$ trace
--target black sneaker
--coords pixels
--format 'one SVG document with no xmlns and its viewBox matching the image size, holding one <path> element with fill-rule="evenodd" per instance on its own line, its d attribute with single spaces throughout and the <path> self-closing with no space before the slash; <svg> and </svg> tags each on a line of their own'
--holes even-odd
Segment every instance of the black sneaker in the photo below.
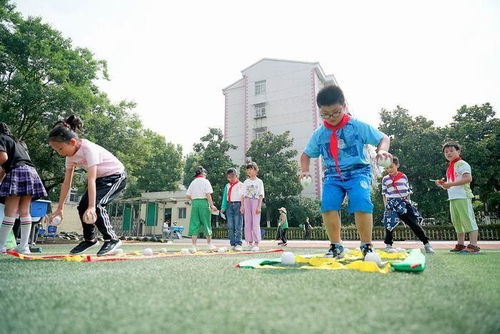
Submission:
<svg viewBox="0 0 500 334">
<path fill-rule="evenodd" d="M 360 247 L 361 252 L 362 250 L 363 256 L 363 257 L 366 256 L 367 253 L 372 252 L 373 252 L 373 246 L 370 242 L 370 244 L 364 244 L 361 246 Z"/>
<path fill-rule="evenodd" d="M 90 241 L 85 240 L 81 242 L 70 251 L 70 254 L 80 254 L 94 247 L 98 246 L 98 244 L 99 244 L 97 240 L 91 241 Z"/>
<path fill-rule="evenodd" d="M 97 252 L 97 256 L 102 256 L 110 254 L 121 246 L 121 241 L 119 240 L 106 240 L 100 250 Z"/>
<path fill-rule="evenodd" d="M 326 252 L 325 257 L 332 258 L 339 258 L 343 257 L 344 249 L 345 248 L 341 245 L 331 244 L 331 246 L 327 253 Z"/>
</svg>

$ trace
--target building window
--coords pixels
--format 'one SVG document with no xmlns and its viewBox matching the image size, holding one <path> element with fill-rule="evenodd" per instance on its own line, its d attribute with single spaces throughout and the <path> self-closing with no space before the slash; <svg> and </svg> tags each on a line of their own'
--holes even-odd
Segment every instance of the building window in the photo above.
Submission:
<svg viewBox="0 0 500 334">
<path fill-rule="evenodd" d="M 266 117 L 266 103 L 260 103 L 254 105 L 255 117 L 254 117 L 255 119 L 262 118 Z"/>
<path fill-rule="evenodd" d="M 186 217 L 186 208 L 178 208 L 178 218 L 181 219 L 185 219 Z"/>
<path fill-rule="evenodd" d="M 256 81 L 255 84 L 255 95 L 262 95 L 266 94 L 266 80 L 262 80 L 260 81 Z"/>
<path fill-rule="evenodd" d="M 267 131 L 267 127 L 261 127 L 259 128 L 255 128 L 254 131 L 254 137 L 255 139 L 259 139 L 264 136 Z"/>
</svg>

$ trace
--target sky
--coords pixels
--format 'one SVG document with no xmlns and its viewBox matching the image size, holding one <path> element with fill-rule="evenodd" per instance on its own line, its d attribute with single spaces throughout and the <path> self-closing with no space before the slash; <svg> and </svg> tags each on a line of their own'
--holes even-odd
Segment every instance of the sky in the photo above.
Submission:
<svg viewBox="0 0 500 334">
<path fill-rule="evenodd" d="M 218 0 L 165 1 L 159 0 L 13 0 L 23 16 L 39 16 L 73 41 L 73 45 L 90 49 L 97 58 L 107 60 L 111 81 L 99 81 L 99 86 L 114 101 L 126 100 L 137 102 L 135 112 L 139 114 L 145 126 L 164 136 L 167 141 L 182 145 L 185 153 L 192 151 L 192 145 L 208 132 L 209 127 L 224 128 L 224 97 L 221 90 L 241 78 L 241 70 L 263 58 L 272 58 L 320 63 L 325 73 L 334 75 L 345 93 L 351 112 L 360 119 L 377 127 L 381 108 L 392 110 L 398 105 L 408 109 L 412 116 L 422 115 L 441 126 L 447 124 L 460 106 L 490 102 L 497 113 L 500 106 L 500 1 L 424 0 L 419 1 L 255 0 L 250 1 Z"/>
</svg>

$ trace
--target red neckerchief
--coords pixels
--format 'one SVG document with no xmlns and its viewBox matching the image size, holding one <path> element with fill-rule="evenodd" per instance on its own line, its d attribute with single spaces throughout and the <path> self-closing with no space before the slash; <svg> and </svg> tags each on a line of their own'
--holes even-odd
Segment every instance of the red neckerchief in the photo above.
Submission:
<svg viewBox="0 0 500 334">
<path fill-rule="evenodd" d="M 448 179 L 452 182 L 453 182 L 455 181 L 455 177 L 454 166 L 456 162 L 461 160 L 463 160 L 459 157 L 455 159 L 449 162 L 449 163 L 446 174 L 447 178 Z"/>
<path fill-rule="evenodd" d="M 205 176 L 201 174 L 196 176 L 194 177 L 196 178 L 202 178 Z"/>
<path fill-rule="evenodd" d="M 388 175 L 392 182 L 392 185 L 398 193 L 401 197 L 401 195 L 395 183 L 396 182 L 400 179 L 404 177 L 405 175 L 404 173 L 400 172 L 398 172 L 393 178 L 390 174 Z"/>
<path fill-rule="evenodd" d="M 236 182 L 231 183 L 230 181 L 230 186 L 228 192 L 228 199 L 226 200 L 231 201 L 231 195 L 232 189 L 234 186 L 235 185 L 239 183 L 239 179 L 237 177 L 235 181 Z"/>
<path fill-rule="evenodd" d="M 326 121 L 324 121 L 324 126 L 329 129 L 333 131 L 330 137 L 330 153 L 332 156 L 334 160 L 336 169 L 340 177 L 341 173 L 338 160 L 338 140 L 336 131 L 342 129 L 349 122 L 350 118 L 350 116 L 346 113 L 345 113 L 341 120 L 337 125 L 333 126 Z"/>
</svg>

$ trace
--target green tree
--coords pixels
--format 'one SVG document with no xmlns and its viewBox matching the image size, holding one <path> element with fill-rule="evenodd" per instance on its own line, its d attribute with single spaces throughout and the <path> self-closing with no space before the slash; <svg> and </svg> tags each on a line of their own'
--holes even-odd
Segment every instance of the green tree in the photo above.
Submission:
<svg viewBox="0 0 500 334">
<path fill-rule="evenodd" d="M 170 143 L 166 143 L 165 138 L 149 130 L 145 130 L 145 135 L 146 141 L 149 145 L 149 152 L 144 152 L 146 157 L 146 166 L 136 173 L 138 180 L 138 188 L 145 191 L 169 191 L 178 190 L 178 186 L 182 173 L 182 146 Z"/>
<path fill-rule="evenodd" d="M 316 199 L 300 196 L 292 196 L 294 197 L 289 197 L 282 202 L 276 203 L 278 208 L 283 207 L 287 208 L 287 215 L 289 223 L 289 226 L 297 227 L 298 226 L 305 223 L 306 217 L 309 217 L 310 223 L 314 226 L 318 226 L 322 225 L 322 220 L 320 210 L 320 201 Z M 277 222 L 280 214 L 276 211 L 271 215 L 271 226 L 277 226 Z"/>
<path fill-rule="evenodd" d="M 100 99 L 97 87 L 93 82 L 99 78 L 108 79 L 106 61 L 94 59 L 90 51 L 83 48 L 73 48 L 70 40 L 65 38 L 57 31 L 37 18 L 24 19 L 7 0 L 1 0 L 0 5 L 0 119 L 11 126 L 13 133 L 27 144 L 32 158 L 37 167 L 48 190 L 58 184 L 64 171 L 63 162 L 52 158 L 53 154 L 47 144 L 47 133 L 50 126 L 64 115 L 91 110 Z"/>
<path fill-rule="evenodd" d="M 72 42 L 39 18 L 23 18 L 7 0 L 0 0 L 0 120 L 10 125 L 13 133 L 27 144 L 31 156 L 52 199 L 57 199 L 58 188 L 64 177 L 64 160 L 60 157 L 47 145 L 48 133 L 55 122 L 64 119 L 71 114 L 76 114 L 83 119 L 85 132 L 82 137 L 95 142 L 116 155 L 124 164 L 129 175 L 126 195 L 135 196 L 141 191 L 149 191 L 165 187 L 174 189 L 171 172 L 180 176 L 179 149 L 150 131 L 145 131 L 139 118 L 132 110 L 136 104 L 124 101 L 115 104 L 111 102 L 105 93 L 100 92 L 95 82 L 99 79 L 108 79 L 106 61 L 95 58 L 89 49 L 72 47 Z M 149 174 L 143 171 L 154 164 L 155 171 L 162 173 L 169 171 L 162 180 L 149 169 Z M 85 178 L 75 178 L 75 185 L 84 185 Z"/>
<path fill-rule="evenodd" d="M 390 152 L 400 159 L 401 169 L 408 177 L 414 194 L 410 197 L 417 203 L 424 216 L 442 218 L 448 215 L 446 192 L 439 190 L 429 179 L 441 178 L 444 174 L 443 170 L 447 167 L 441 152 L 441 147 L 444 136 L 444 131 L 434 125 L 433 121 L 421 116 L 412 117 L 405 108 L 398 106 L 394 111 L 382 110 L 380 114 L 381 120 L 379 129 L 391 137 L 391 145 Z M 376 222 L 381 218 L 381 212 L 375 212 Z M 384 208 L 379 203 L 378 207 Z"/>
<path fill-rule="evenodd" d="M 289 148 L 293 146 L 293 138 L 290 137 L 289 131 L 276 135 L 270 132 L 265 133 L 261 138 L 253 140 L 246 156 L 249 157 L 258 164 L 260 170 L 258 176 L 263 181 L 265 190 L 265 206 L 262 217 L 265 217 L 268 221 L 276 213 L 280 203 L 292 197 L 299 195 L 303 188 L 300 184 L 298 177 L 299 171 L 299 166 L 296 159 L 297 151 Z"/>
<path fill-rule="evenodd" d="M 208 134 L 200 138 L 201 142 L 194 144 L 193 147 L 194 153 L 188 156 L 185 169 L 184 183 L 187 187 L 192 180 L 192 176 L 194 172 L 194 168 L 198 165 L 202 165 L 208 172 L 207 179 L 209 179 L 212 185 L 213 191 L 212 197 L 216 206 L 220 207 L 222 196 L 222 192 L 227 182 L 226 175 L 227 169 L 235 166 L 227 153 L 230 149 L 238 148 L 224 140 L 222 130 L 215 128 L 209 128 Z"/>
<path fill-rule="evenodd" d="M 471 165 L 473 178 L 472 187 L 475 194 L 480 196 L 482 201 L 487 203 L 490 197 L 496 192 L 500 190 L 500 124 L 500 120 L 495 117 L 495 113 L 492 107 L 488 102 L 480 106 L 476 105 L 468 107 L 464 105 L 459 108 L 453 118 L 453 122 L 446 128 L 447 134 L 447 138 L 458 141 L 462 147 L 462 157 Z"/>
<path fill-rule="evenodd" d="M 195 152 L 191 152 L 186 156 L 184 164 L 183 182 L 182 183 L 187 189 L 189 185 L 193 179 L 194 171 L 197 166 L 201 165 L 201 156 L 199 153 Z"/>
</svg>

